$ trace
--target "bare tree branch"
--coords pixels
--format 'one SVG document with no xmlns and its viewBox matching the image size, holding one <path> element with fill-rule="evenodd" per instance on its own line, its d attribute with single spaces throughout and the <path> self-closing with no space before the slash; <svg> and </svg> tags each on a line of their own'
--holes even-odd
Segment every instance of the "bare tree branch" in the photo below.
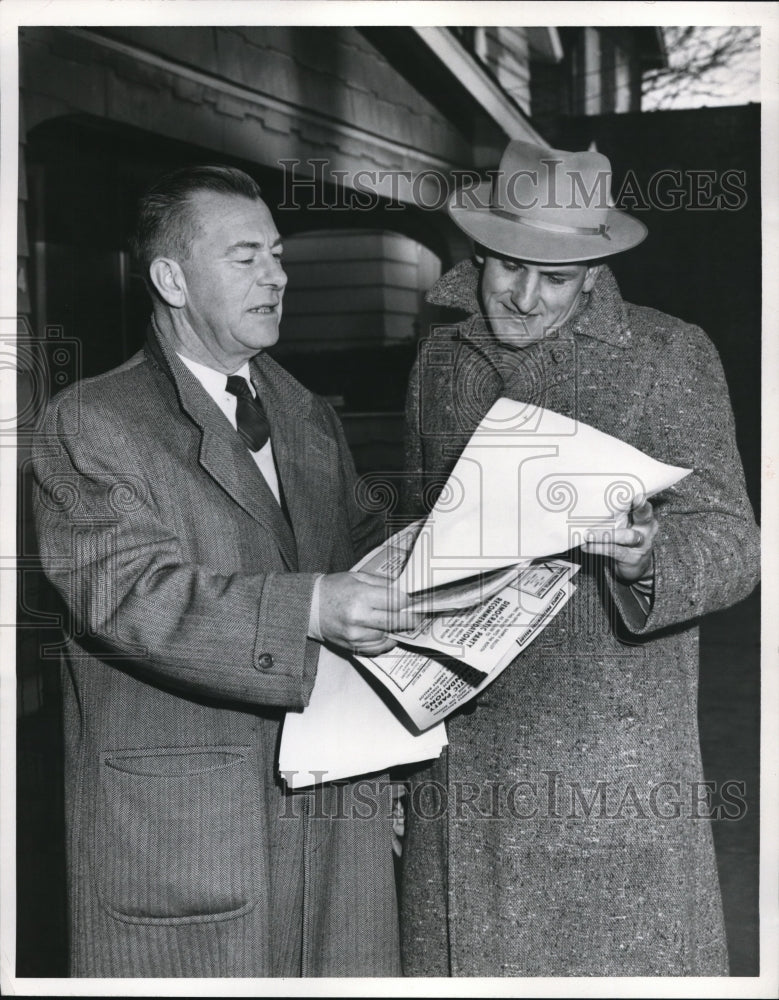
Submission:
<svg viewBox="0 0 779 1000">
<path fill-rule="evenodd" d="M 730 99 L 739 104 L 739 95 L 755 85 L 759 79 L 760 28 L 750 26 L 669 26 L 662 29 L 669 58 L 669 66 L 645 73 L 642 84 L 642 105 L 644 109 L 657 109 L 702 103 L 708 98 L 719 102 Z"/>
</svg>

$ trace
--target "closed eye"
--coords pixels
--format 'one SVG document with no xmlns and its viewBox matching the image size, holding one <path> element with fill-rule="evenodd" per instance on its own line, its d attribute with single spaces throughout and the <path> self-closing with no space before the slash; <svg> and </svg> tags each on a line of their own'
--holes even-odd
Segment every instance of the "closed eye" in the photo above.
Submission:
<svg viewBox="0 0 779 1000">
<path fill-rule="evenodd" d="M 543 277 L 553 284 L 558 285 L 564 284 L 576 279 L 578 273 L 558 272 L 543 272 Z"/>
</svg>

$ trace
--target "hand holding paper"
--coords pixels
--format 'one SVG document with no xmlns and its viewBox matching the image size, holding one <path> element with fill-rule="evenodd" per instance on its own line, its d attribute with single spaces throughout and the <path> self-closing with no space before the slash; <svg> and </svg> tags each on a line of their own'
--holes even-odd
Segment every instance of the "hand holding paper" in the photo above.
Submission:
<svg viewBox="0 0 779 1000">
<path fill-rule="evenodd" d="M 321 633 L 325 640 L 345 649 L 376 655 L 389 650 L 395 645 L 394 639 L 388 638 L 388 632 L 414 628 L 420 616 L 408 608 L 408 597 L 397 587 L 388 587 L 386 577 L 363 571 L 327 575 L 321 578 L 319 600 L 319 621 Z"/>
<path fill-rule="evenodd" d="M 637 497 L 623 526 L 616 527 L 611 537 L 596 541 L 585 542 L 582 547 L 587 553 L 613 559 L 616 577 L 625 583 L 632 583 L 652 573 L 654 539 L 659 529 L 651 502 L 644 497 Z"/>
</svg>

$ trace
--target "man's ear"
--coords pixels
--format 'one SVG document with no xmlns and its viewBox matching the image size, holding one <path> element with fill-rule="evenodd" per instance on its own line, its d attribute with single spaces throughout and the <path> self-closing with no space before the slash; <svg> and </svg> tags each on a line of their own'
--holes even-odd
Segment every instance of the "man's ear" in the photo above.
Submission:
<svg viewBox="0 0 779 1000">
<path fill-rule="evenodd" d="M 584 282 L 582 288 L 583 292 L 590 292 L 595 283 L 596 282 L 601 270 L 601 265 L 588 266 Z"/>
<path fill-rule="evenodd" d="M 150 265 L 149 274 L 151 282 L 159 295 L 168 305 L 174 308 L 182 308 L 186 302 L 186 280 L 178 262 L 168 258 L 155 258 Z"/>
</svg>

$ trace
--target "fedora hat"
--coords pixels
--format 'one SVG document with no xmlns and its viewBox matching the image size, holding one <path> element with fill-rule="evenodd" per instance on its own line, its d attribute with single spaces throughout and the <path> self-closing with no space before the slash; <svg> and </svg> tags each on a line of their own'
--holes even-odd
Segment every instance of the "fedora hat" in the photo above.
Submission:
<svg viewBox="0 0 779 1000">
<path fill-rule="evenodd" d="M 457 190 L 449 200 L 448 211 L 455 223 L 478 244 L 497 253 L 536 263 L 574 263 L 610 256 L 639 244 L 648 233 L 642 222 L 614 208 L 611 198 L 611 166 L 608 158 L 597 152 L 573 152 L 549 149 L 519 140 L 512 140 L 505 150 L 497 172 L 491 171 L 492 177 L 470 189 Z"/>
</svg>

